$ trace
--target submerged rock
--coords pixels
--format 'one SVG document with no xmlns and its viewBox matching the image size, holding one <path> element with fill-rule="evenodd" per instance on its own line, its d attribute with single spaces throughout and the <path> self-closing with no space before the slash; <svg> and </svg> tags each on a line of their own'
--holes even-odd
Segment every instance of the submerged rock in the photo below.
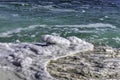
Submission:
<svg viewBox="0 0 120 80">
<path fill-rule="evenodd" d="M 43 35 L 45 36 L 42 36 L 42 40 L 47 44 L 41 43 L 37 44 L 31 43 L 0 43 L 0 52 L 1 50 L 0 57 L 0 69 L 3 70 L 3 69 L 10 73 L 13 72 L 11 76 L 15 76 L 20 79 L 15 79 L 18 80 L 57 80 L 51 76 L 48 72 L 46 67 L 50 60 L 55 60 L 59 58 L 74 54 L 79 52 L 88 51 L 92 51 L 94 46 L 90 43 L 84 41 L 78 38 L 74 37 L 70 37 L 66 39 L 58 36 L 47 35 Z M 14 80 L 12 77 L 9 79 Z M 8 77 L 7 75 L 6 77 Z"/>
</svg>

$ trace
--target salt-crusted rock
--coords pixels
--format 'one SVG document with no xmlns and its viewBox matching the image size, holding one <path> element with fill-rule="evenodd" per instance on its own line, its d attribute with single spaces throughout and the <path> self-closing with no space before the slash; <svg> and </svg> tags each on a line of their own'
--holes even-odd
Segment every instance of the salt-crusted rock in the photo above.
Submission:
<svg viewBox="0 0 120 80">
<path fill-rule="evenodd" d="M 70 41 L 70 47 L 75 50 L 82 50 L 83 48 L 86 49 L 88 48 L 89 45 L 89 50 L 91 47 L 91 51 L 92 50 L 94 46 L 92 44 L 80 39 L 81 38 L 78 38 L 74 36 L 66 38 Z"/>
<path fill-rule="evenodd" d="M 8 62 L 4 64 L 0 62 L 0 67 L 6 69 L 3 67 L 7 67 L 10 71 L 12 70 L 22 80 L 24 79 L 25 80 L 57 80 L 51 76 L 48 72 L 46 67 L 48 63 L 50 60 L 54 60 L 60 58 L 77 53 L 85 51 L 88 51 L 93 50 L 94 46 L 90 43 L 84 41 L 76 37 L 70 37 L 66 39 L 58 36 L 48 35 L 43 35 L 41 39 L 47 43 L 47 45 L 42 43 L 15 43 L 0 43 L 0 49 L 1 53 L 0 54 L 3 58 L 0 57 L 0 61 L 2 60 L 8 61 Z"/>
<path fill-rule="evenodd" d="M 14 49 L 13 50 L 10 46 L 10 43 L 0 43 L 0 56 L 7 56 L 13 53 Z"/>
<path fill-rule="evenodd" d="M 26 58 L 21 61 L 21 65 L 24 69 L 25 68 L 29 67 L 32 63 L 32 59 L 29 57 Z"/>
<path fill-rule="evenodd" d="M 107 52 L 109 52 L 113 53 L 114 52 L 112 48 L 108 48 L 104 50 Z"/>
<path fill-rule="evenodd" d="M 82 40 L 81 39 L 74 36 L 66 38 L 73 44 L 78 44 L 78 45 L 84 41 Z"/>
<path fill-rule="evenodd" d="M 70 41 L 64 38 L 58 36 L 48 35 L 44 35 L 41 37 L 43 41 L 48 43 L 60 45 L 69 47 L 68 46 L 70 45 Z"/>
</svg>

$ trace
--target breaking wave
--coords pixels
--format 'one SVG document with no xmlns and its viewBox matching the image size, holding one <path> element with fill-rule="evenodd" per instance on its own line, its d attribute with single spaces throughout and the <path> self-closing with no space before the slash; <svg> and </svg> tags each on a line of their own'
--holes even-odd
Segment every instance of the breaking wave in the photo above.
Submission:
<svg viewBox="0 0 120 80">
<path fill-rule="evenodd" d="M 10 31 L 2 32 L 0 33 L 0 37 L 11 37 L 12 35 L 12 34 L 16 33 L 20 33 L 22 31 L 31 30 L 37 28 L 47 28 L 52 29 L 52 27 L 56 28 L 103 28 L 101 29 L 109 28 L 114 28 L 114 29 L 117 27 L 111 24 L 97 23 L 95 23 L 93 24 L 79 25 L 33 25 L 23 28 L 18 28 Z M 86 32 L 90 33 L 95 32 L 93 31 L 89 31 L 88 29 L 86 30 L 80 31 L 78 32 L 82 32 L 85 33 L 83 32 L 88 33 Z M 76 30 L 77 30 L 78 29 L 76 29 Z"/>
</svg>

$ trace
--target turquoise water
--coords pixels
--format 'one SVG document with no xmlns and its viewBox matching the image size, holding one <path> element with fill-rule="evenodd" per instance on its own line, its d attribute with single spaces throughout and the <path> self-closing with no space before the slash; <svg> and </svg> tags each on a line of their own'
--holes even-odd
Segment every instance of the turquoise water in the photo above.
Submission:
<svg viewBox="0 0 120 80">
<path fill-rule="evenodd" d="M 104 8 L 95 6 L 94 8 L 86 7 L 82 7 L 78 10 L 72 9 L 61 9 L 55 8 L 49 5 L 50 6 L 32 5 L 28 5 L 22 6 L 24 5 L 6 4 L 1 4 L 0 7 L 0 42 L 18 42 L 16 41 L 25 42 L 39 42 L 40 40 L 40 36 L 44 34 L 51 34 L 63 36 L 65 37 L 70 36 L 76 36 L 83 39 L 96 45 L 102 45 L 116 47 L 120 47 L 120 11 L 119 9 L 110 7 L 111 8 Z"/>
</svg>

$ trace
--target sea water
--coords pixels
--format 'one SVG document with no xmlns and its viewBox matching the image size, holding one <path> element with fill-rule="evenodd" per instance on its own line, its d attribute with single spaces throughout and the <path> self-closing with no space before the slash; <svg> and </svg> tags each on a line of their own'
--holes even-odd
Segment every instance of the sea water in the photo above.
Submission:
<svg viewBox="0 0 120 80">
<path fill-rule="evenodd" d="M 70 36 L 76 36 L 82 39 L 92 43 L 95 45 L 109 46 L 118 48 L 119 46 L 120 48 L 120 9 L 113 6 L 114 7 L 108 7 L 104 8 L 101 6 L 95 6 L 91 8 L 89 5 L 80 6 L 80 7 L 81 8 L 77 9 L 56 8 L 51 5 L 48 5 L 44 6 L 36 4 L 32 5 L 19 4 L 8 3 L 10 4 L 2 3 L 0 5 L 0 42 L 40 42 L 40 36 L 44 34 L 49 34 L 61 36 L 65 37 Z"/>
</svg>

